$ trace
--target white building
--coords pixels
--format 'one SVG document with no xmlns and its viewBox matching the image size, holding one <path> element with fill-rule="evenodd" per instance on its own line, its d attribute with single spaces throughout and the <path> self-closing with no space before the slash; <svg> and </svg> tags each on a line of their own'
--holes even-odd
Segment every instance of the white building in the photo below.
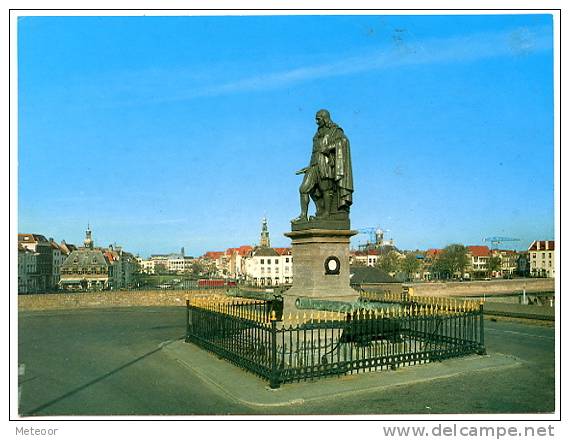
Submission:
<svg viewBox="0 0 570 440">
<path fill-rule="evenodd" d="M 166 263 L 166 267 L 169 272 L 174 273 L 183 273 L 185 269 L 185 259 L 183 255 L 179 254 L 169 254 Z"/>
<path fill-rule="evenodd" d="M 280 254 L 276 249 L 267 247 L 256 247 L 245 261 L 246 281 L 250 284 L 256 286 L 270 286 L 289 285 L 293 282 L 292 257 L 290 251 Z"/>
<path fill-rule="evenodd" d="M 52 285 L 56 288 L 59 284 L 61 267 L 67 256 L 64 250 L 50 237 L 49 242 L 52 248 Z"/>
<path fill-rule="evenodd" d="M 142 259 L 138 261 L 141 268 L 141 272 L 147 274 L 154 274 L 155 272 L 155 260 L 150 259 L 146 260 Z"/>
<path fill-rule="evenodd" d="M 18 293 L 21 294 L 32 293 L 36 292 L 38 288 L 37 283 L 37 258 L 39 254 L 33 251 L 28 249 L 20 244 L 18 244 Z"/>
<path fill-rule="evenodd" d="M 267 219 L 263 218 L 260 237 L 260 245 L 254 248 L 243 257 L 243 274 L 247 283 L 256 286 L 273 286 L 288 285 L 292 284 L 293 278 L 291 248 L 274 248 L 270 247 L 270 240 Z M 245 250 L 247 248 L 243 246 L 237 249 Z"/>
<path fill-rule="evenodd" d="M 46 292 L 54 288 L 52 283 L 53 277 L 53 265 L 52 248 L 49 241 L 42 234 L 36 234 L 20 233 L 18 236 L 18 243 L 23 247 L 37 254 L 36 259 L 36 286 L 38 291 L 42 292 Z"/>
<path fill-rule="evenodd" d="M 551 240 L 537 240 L 532 242 L 528 249 L 530 262 L 530 274 L 533 276 L 537 276 L 553 278 L 555 277 L 555 241 Z"/>
<path fill-rule="evenodd" d="M 499 272 L 491 274 L 494 276 L 512 277 L 515 273 L 517 269 L 518 255 L 516 251 L 512 250 L 501 250 L 497 249 L 491 251 L 493 257 L 499 257 L 501 262 L 501 268 Z"/>
<path fill-rule="evenodd" d="M 367 266 L 372 267 L 376 266 L 379 257 L 377 249 L 368 249 L 370 250 L 354 251 L 351 252 L 349 258 L 349 263 L 362 266 Z"/>
<path fill-rule="evenodd" d="M 250 258 L 252 252 L 254 248 L 248 245 L 243 245 L 236 248 L 228 248 L 225 252 L 225 260 L 227 260 L 227 273 L 229 277 L 238 280 L 245 280 L 246 276 L 246 262 L 248 258 Z"/>
</svg>

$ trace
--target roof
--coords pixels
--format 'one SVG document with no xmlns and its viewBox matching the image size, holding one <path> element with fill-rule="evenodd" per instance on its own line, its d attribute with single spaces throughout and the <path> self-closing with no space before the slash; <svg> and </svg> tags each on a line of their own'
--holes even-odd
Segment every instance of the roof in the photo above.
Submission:
<svg viewBox="0 0 570 440">
<path fill-rule="evenodd" d="M 215 260 L 223 256 L 224 254 L 224 252 L 220 251 L 209 251 L 204 254 L 204 258 Z"/>
<path fill-rule="evenodd" d="M 472 255 L 478 257 L 490 256 L 490 249 L 486 246 L 467 246 L 467 248 Z"/>
<path fill-rule="evenodd" d="M 59 245 L 61 250 L 65 253 L 68 254 L 69 254 L 75 250 L 77 250 L 77 248 L 75 245 L 68 243 L 66 243 L 63 239 L 60 245 Z"/>
<path fill-rule="evenodd" d="M 119 257 L 117 253 L 110 250 L 103 251 L 103 253 L 105 257 L 107 262 L 112 263 L 115 261 L 116 261 L 120 258 Z"/>
<path fill-rule="evenodd" d="M 282 247 L 280 248 L 274 248 L 275 251 L 280 255 L 291 255 L 291 248 L 287 247 Z"/>
<path fill-rule="evenodd" d="M 62 265 L 62 267 L 89 266 L 102 266 L 107 267 L 109 264 L 104 254 L 101 250 L 95 249 L 89 249 L 83 248 L 74 251 L 68 256 Z"/>
<path fill-rule="evenodd" d="M 49 243 L 50 245 L 53 249 L 62 251 L 62 250 L 59 244 L 54 241 L 50 240 Z"/>
<path fill-rule="evenodd" d="M 351 251 L 351 254 L 354 256 L 367 257 L 365 256 L 372 255 L 376 256 L 380 254 L 379 250 L 375 249 L 370 249 L 366 250 L 361 250 Z"/>
<path fill-rule="evenodd" d="M 180 253 L 170 253 L 172 254 L 168 254 L 167 259 L 171 260 L 174 259 L 184 259 L 184 255 Z"/>
<path fill-rule="evenodd" d="M 253 251 L 253 256 L 269 257 L 278 256 L 279 256 L 279 254 L 274 248 L 266 247 L 256 247 Z"/>
<path fill-rule="evenodd" d="M 22 245 L 21 243 L 18 243 L 18 252 L 26 253 L 30 253 L 35 254 L 35 252 Z"/>
<path fill-rule="evenodd" d="M 381 269 L 377 267 L 361 266 L 350 266 L 350 283 L 353 284 L 384 283 L 397 282 L 397 280 L 389 275 L 388 273 Z"/>
<path fill-rule="evenodd" d="M 428 249 L 425 254 L 426 258 L 433 258 L 439 255 L 444 251 L 441 249 L 431 248 L 433 249 Z"/>
<path fill-rule="evenodd" d="M 22 234 L 18 234 L 18 242 L 31 243 L 49 243 L 47 239 L 43 235 L 39 234 L 35 234 L 23 233 Z"/>
<path fill-rule="evenodd" d="M 248 245 L 242 245 L 242 246 L 234 248 L 228 248 L 225 252 L 225 254 L 230 256 L 234 254 L 237 254 L 241 256 L 244 256 L 250 253 L 253 249 L 253 247 Z"/>
<path fill-rule="evenodd" d="M 517 251 L 513 250 L 508 250 L 497 249 L 492 251 L 493 252 L 497 252 L 503 254 L 517 254 Z"/>
<path fill-rule="evenodd" d="M 531 244 L 528 249 L 530 251 L 536 251 L 555 250 L 555 241 L 553 240 L 536 240 L 531 243 Z"/>
</svg>

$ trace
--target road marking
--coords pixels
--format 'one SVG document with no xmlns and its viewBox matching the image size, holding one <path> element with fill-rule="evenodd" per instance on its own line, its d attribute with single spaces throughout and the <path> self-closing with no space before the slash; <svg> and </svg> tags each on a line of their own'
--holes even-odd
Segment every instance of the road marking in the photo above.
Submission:
<svg viewBox="0 0 570 440">
<path fill-rule="evenodd" d="M 18 369 L 18 376 L 24 376 L 25 374 L 25 364 L 19 364 Z M 19 384 L 18 387 L 18 409 L 20 406 L 22 389 L 22 385 Z"/>
<path fill-rule="evenodd" d="M 520 335 L 524 336 L 537 337 L 535 338 L 550 339 L 554 341 L 555 337 L 546 336 L 527 333 L 514 331 L 508 330 L 504 330 L 489 328 L 487 328 L 486 331 L 492 331 L 508 333 Z"/>
</svg>

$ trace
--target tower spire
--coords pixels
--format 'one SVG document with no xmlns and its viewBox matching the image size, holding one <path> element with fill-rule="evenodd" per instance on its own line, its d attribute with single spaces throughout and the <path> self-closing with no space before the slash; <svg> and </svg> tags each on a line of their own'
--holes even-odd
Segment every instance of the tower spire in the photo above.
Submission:
<svg viewBox="0 0 570 440">
<path fill-rule="evenodd" d="M 88 222 L 86 233 L 86 236 L 84 241 L 84 245 L 86 248 L 93 249 L 93 245 L 92 232 L 90 229 L 90 226 Z"/>
<path fill-rule="evenodd" d="M 267 218 L 264 217 L 262 220 L 262 225 L 260 241 L 260 246 L 263 247 L 270 247 L 270 240 L 268 228 Z"/>
</svg>

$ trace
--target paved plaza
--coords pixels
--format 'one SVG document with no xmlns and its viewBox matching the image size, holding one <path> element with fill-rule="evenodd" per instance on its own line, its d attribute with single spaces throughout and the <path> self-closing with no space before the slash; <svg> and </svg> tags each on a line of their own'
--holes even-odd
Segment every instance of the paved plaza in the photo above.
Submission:
<svg viewBox="0 0 570 440">
<path fill-rule="evenodd" d="M 508 320 L 485 321 L 488 356 L 477 356 L 388 371 L 347 376 L 284 385 L 277 391 L 268 391 L 266 382 L 198 348 L 183 343 L 185 309 L 173 307 L 74 310 L 70 311 L 19 312 L 19 367 L 20 415 L 219 415 L 316 414 L 547 413 L 554 411 L 555 380 L 554 361 L 555 341 L 553 325 Z"/>
</svg>

